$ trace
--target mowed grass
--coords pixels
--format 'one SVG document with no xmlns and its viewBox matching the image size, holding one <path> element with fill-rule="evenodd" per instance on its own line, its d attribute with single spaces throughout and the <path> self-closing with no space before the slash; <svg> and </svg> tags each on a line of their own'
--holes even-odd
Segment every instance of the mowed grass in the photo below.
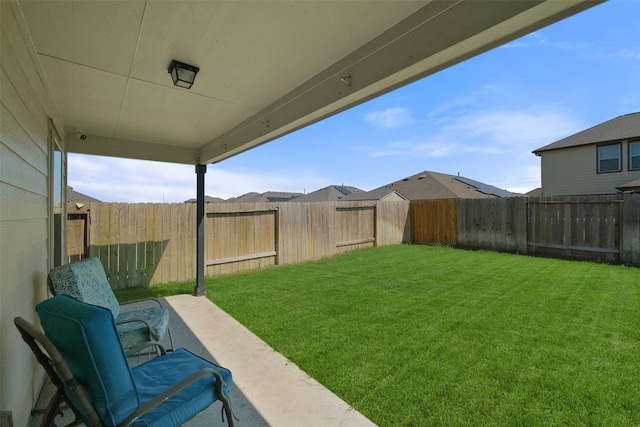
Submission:
<svg viewBox="0 0 640 427">
<path fill-rule="evenodd" d="M 640 270 L 626 267 L 415 245 L 402 245 L 361 250 L 313 262 L 207 279 L 207 296 L 294 363 L 380 426 L 525 425 L 626 426 L 640 425 Z M 193 283 L 155 287 L 147 291 L 161 295 L 194 290 Z M 119 293 L 119 297 L 138 297 L 142 292 Z"/>
</svg>

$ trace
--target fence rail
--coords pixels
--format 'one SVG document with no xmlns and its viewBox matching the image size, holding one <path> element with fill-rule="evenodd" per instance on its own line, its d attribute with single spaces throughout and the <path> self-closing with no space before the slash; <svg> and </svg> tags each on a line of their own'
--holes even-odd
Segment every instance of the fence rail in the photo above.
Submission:
<svg viewBox="0 0 640 427">
<path fill-rule="evenodd" d="M 408 242 L 411 236 L 408 221 L 409 201 L 377 202 L 268 203 L 236 204 L 207 204 L 205 214 L 205 255 L 206 275 L 211 276 L 226 274 L 279 264 L 290 264 L 316 259 L 359 248 Z M 68 256 L 70 261 L 92 256 L 98 256 L 105 267 L 111 286 L 118 289 L 194 279 L 196 267 L 196 219 L 195 204 L 143 204 L 87 203 L 79 209 L 75 204 L 68 204 Z"/>
<path fill-rule="evenodd" d="M 482 199 L 358 202 L 211 204 L 206 205 L 205 242 L 206 275 L 213 276 L 280 264 L 289 264 L 317 259 L 360 248 L 409 242 L 447 245 L 528 254 L 626 263 L 640 266 L 640 194 L 595 197 Z M 195 279 L 196 259 L 195 204 L 140 204 L 88 203 L 78 209 L 74 203 L 68 205 L 68 249 L 69 261 L 91 256 L 100 257 L 114 289 Z"/>
<path fill-rule="evenodd" d="M 569 197 L 565 198 L 523 198 L 442 200 L 412 202 L 411 207 L 413 233 L 411 238 L 415 243 L 448 244 L 463 247 L 566 258 L 626 263 L 640 266 L 640 194 L 621 195 Z"/>
</svg>

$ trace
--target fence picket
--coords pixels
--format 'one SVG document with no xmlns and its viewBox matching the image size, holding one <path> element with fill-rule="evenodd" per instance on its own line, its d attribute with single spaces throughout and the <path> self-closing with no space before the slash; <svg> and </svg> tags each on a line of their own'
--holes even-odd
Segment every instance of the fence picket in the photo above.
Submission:
<svg viewBox="0 0 640 427">
<path fill-rule="evenodd" d="M 408 242 L 451 245 L 502 251 L 622 262 L 640 265 L 640 194 L 599 197 L 486 199 L 356 202 L 213 204 L 206 205 L 206 231 L 205 254 L 207 275 L 218 275 L 279 264 L 293 264 L 359 248 Z M 114 289 L 194 279 L 196 259 L 195 204 L 141 204 L 89 203 L 82 207 L 68 205 L 69 221 L 81 214 L 88 214 L 89 230 L 89 255 L 99 257 Z M 84 234 L 69 226 L 69 261 L 86 255 L 78 255 Z"/>
</svg>

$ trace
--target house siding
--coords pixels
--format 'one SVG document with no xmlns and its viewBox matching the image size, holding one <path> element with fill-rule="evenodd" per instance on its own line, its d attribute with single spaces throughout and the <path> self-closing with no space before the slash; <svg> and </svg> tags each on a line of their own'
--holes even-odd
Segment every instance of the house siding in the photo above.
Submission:
<svg viewBox="0 0 640 427">
<path fill-rule="evenodd" d="M 543 196 L 552 196 L 611 194 L 618 193 L 617 187 L 636 179 L 640 179 L 640 171 L 628 171 L 628 141 L 624 140 L 622 144 L 622 172 L 597 173 L 597 145 L 593 144 L 589 145 L 546 151 L 541 153 L 542 182 Z"/>
<path fill-rule="evenodd" d="M 21 316 L 30 321 L 36 320 L 34 305 L 47 297 L 46 280 L 49 264 L 49 154 L 48 139 L 49 117 L 52 117 L 58 128 L 62 129 L 59 117 L 35 52 L 18 4 L 14 2 L 2 1 L 0 5 L 1 32 L 0 83 L 0 322 L 0 411 L 11 411 L 14 425 L 27 426 L 31 410 L 39 392 L 44 375 L 13 324 L 13 317 Z"/>
</svg>

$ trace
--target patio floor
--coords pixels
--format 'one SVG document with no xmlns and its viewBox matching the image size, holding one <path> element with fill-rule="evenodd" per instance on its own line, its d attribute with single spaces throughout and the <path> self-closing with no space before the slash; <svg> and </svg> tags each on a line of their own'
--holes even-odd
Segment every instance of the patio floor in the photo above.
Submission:
<svg viewBox="0 0 640 427">
<path fill-rule="evenodd" d="M 307 375 L 294 364 L 278 353 L 206 298 L 187 295 L 178 295 L 164 299 L 164 305 L 171 309 L 171 328 L 176 348 L 184 347 L 196 354 L 231 370 L 233 375 L 234 387 L 230 394 L 238 427 L 287 426 L 323 427 L 338 426 L 355 427 L 375 425 L 315 380 Z M 227 425 L 221 421 L 221 404 L 217 402 L 184 425 L 190 427 Z M 66 417 L 55 420 L 57 425 L 63 425 L 70 420 Z M 38 417 L 34 417 L 32 425 L 37 425 Z M 39 403 L 38 408 L 47 405 L 45 401 Z"/>
</svg>

